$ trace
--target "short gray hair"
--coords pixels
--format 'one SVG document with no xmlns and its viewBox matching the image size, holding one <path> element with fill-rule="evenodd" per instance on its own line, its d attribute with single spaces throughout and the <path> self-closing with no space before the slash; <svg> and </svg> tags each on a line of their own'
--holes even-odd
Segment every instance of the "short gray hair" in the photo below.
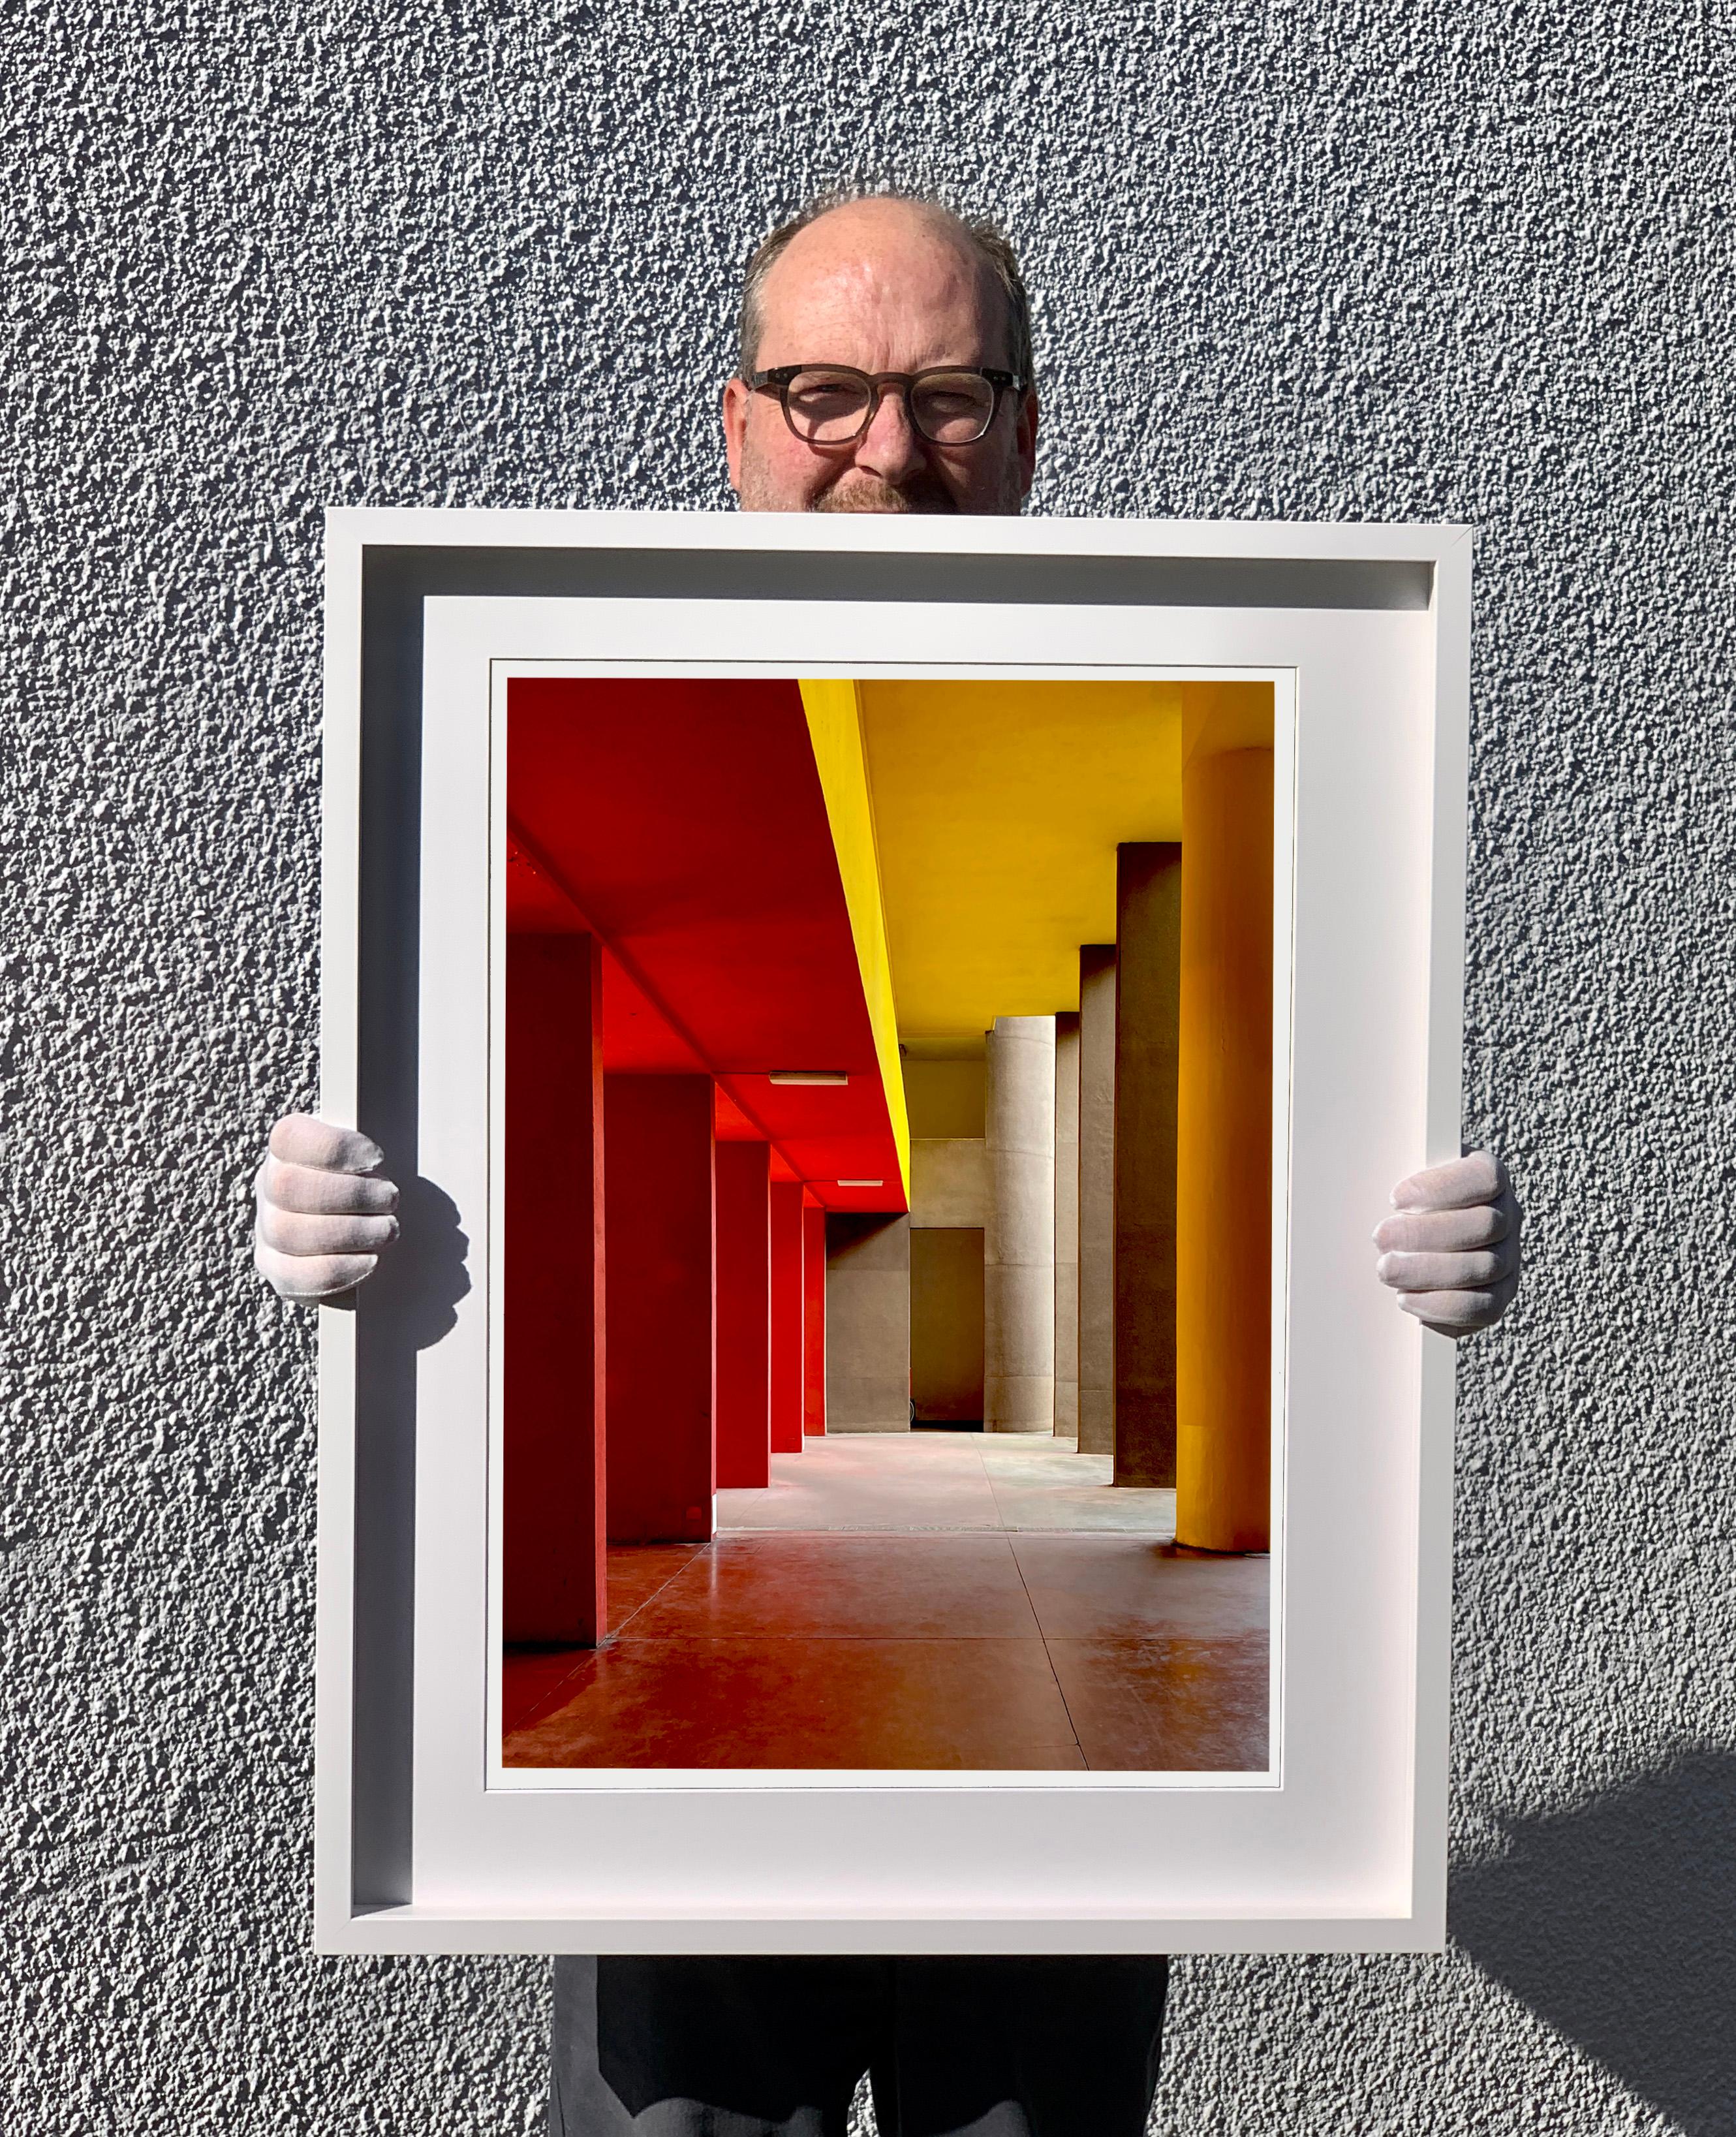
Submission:
<svg viewBox="0 0 1736 2137">
<path fill-rule="evenodd" d="M 921 207 L 952 228 L 982 261 L 1004 297 L 1010 368 L 1028 385 L 1033 375 L 1031 305 L 1012 243 L 999 226 L 988 218 L 964 215 L 935 194 L 906 189 L 839 188 L 818 196 L 773 231 L 756 246 L 746 267 L 738 315 L 738 364 L 741 377 L 750 377 L 756 367 L 763 328 L 762 300 L 764 285 L 772 266 L 798 234 L 834 208 L 869 199 L 888 199 Z"/>
</svg>

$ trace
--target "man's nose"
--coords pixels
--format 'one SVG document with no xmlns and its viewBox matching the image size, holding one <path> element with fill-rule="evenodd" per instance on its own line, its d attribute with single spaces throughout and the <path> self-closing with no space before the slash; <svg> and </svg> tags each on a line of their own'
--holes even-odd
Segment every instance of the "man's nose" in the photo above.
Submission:
<svg viewBox="0 0 1736 2137">
<path fill-rule="evenodd" d="M 883 388 L 869 426 L 857 443 L 855 463 L 892 484 L 904 479 L 925 463 L 924 444 L 911 418 L 903 387 L 890 387 Z"/>
</svg>

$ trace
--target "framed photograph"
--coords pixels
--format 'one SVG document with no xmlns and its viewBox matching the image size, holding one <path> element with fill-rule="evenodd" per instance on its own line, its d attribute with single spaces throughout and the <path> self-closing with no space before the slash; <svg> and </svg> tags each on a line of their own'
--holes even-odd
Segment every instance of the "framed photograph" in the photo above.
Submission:
<svg viewBox="0 0 1736 2137">
<path fill-rule="evenodd" d="M 1024 1952 L 1437 1949 L 1443 1940 L 1453 1354 L 1375 1283 L 1370 1234 L 1398 1178 L 1458 1152 L 1471 543 L 1459 527 L 359 510 L 328 518 L 321 1109 L 378 1139 L 402 1193 L 402 1239 L 352 1301 L 321 1309 L 316 1945 L 325 1951 Z"/>
</svg>

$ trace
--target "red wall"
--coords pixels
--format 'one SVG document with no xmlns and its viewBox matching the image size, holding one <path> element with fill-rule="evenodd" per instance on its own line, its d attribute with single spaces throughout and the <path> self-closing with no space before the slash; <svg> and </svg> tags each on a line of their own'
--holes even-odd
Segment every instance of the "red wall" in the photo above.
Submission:
<svg viewBox="0 0 1736 2137">
<path fill-rule="evenodd" d="M 805 1291 L 803 1190 L 800 1183 L 779 1181 L 771 1185 L 771 1446 L 774 1452 L 801 1452 L 805 1429 Z"/>
<path fill-rule="evenodd" d="M 708 1540 L 712 1533 L 714 1455 L 712 1093 L 709 1076 L 611 1073 L 604 1078 L 606 1164 L 608 1535 L 615 1541 Z"/>
<path fill-rule="evenodd" d="M 805 1429 L 810 1434 L 823 1434 L 825 1429 L 825 1281 L 826 1259 L 824 1209 L 804 1209 L 805 1343 Z"/>
<path fill-rule="evenodd" d="M 503 1429 L 503 1604 L 506 1639 L 595 1645 L 605 1631 L 604 1534 L 605 1344 L 603 1257 L 603 1095 L 600 951 L 591 935 L 508 935 L 507 951 Z"/>
<path fill-rule="evenodd" d="M 717 1250 L 717 1466 L 719 1487 L 766 1487 L 770 1482 L 771 1373 L 771 1258 L 769 1229 L 770 1145 L 764 1141 L 726 1141 L 716 1144 Z"/>
</svg>

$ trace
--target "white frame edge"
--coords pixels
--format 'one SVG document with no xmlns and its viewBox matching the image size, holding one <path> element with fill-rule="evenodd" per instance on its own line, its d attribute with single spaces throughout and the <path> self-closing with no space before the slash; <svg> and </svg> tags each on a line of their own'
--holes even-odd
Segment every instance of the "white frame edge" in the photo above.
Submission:
<svg viewBox="0 0 1736 2137">
<path fill-rule="evenodd" d="M 360 869 L 363 530 L 354 516 L 328 514 L 323 680 L 319 1103 L 322 1116 L 346 1127 L 357 1124 L 359 1045 Z M 353 1545 L 355 1522 L 356 1344 L 354 1313 L 323 1306 L 319 1309 L 316 1555 L 314 1915 L 315 1941 L 354 1914 L 349 1777 L 353 1765 Z"/>
<path fill-rule="evenodd" d="M 1461 1151 L 1470 723 L 1470 655 L 1472 537 L 1469 528 L 1444 528 L 1435 563 L 1435 708 L 1426 1161 L 1433 1164 L 1458 1156 Z M 1422 1427 L 1418 1490 L 1416 1740 L 1414 1771 L 1413 1913 L 1437 1949 L 1446 1941 L 1450 1717 L 1456 1347 L 1452 1341 L 1426 1330 L 1422 1347 Z"/>
<path fill-rule="evenodd" d="M 1469 694 L 1470 533 L 1456 526 L 1291 525 L 1275 522 L 925 521 L 665 514 L 343 509 L 328 514 L 323 781 L 321 1110 L 353 1123 L 357 1100 L 360 887 L 362 579 L 366 550 L 375 546 L 825 552 L 1417 562 L 1433 568 L 1436 669 L 1427 1110 L 1427 1159 L 1457 1154 L 1460 1118 Z M 837 1950 L 839 1916 L 749 1910 L 729 1914 L 498 1919 L 486 1908 L 358 1905 L 353 1897 L 352 1809 L 356 1318 L 345 1309 L 320 1309 L 314 1944 L 324 1952 L 743 1950 Z M 1312 1911 L 1251 1924 L 1240 1915 L 1165 1925 L 1161 1943 L 1175 1950 L 1319 1951 L 1438 1949 L 1444 1939 L 1447 1721 L 1450 1652 L 1452 1345 L 1422 1333 L 1410 1910 L 1400 1916 Z M 1005 1950 L 1015 1925 L 1043 1950 L 1149 1950 L 1155 1925 L 1145 1916 L 1049 1917 L 1024 1908 L 998 1922 L 977 1908 L 956 1925 L 851 1910 L 852 1950 Z"/>
</svg>

